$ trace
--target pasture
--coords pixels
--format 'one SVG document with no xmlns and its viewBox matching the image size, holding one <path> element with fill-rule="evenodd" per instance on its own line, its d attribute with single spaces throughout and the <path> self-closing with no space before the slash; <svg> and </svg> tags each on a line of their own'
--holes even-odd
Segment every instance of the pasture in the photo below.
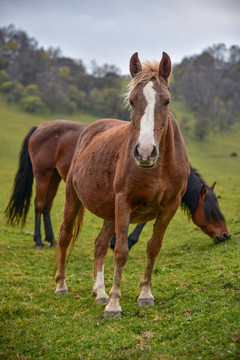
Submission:
<svg viewBox="0 0 240 360">
<path fill-rule="evenodd" d="M 139 281 L 144 269 L 146 258 L 146 244 L 151 234 L 153 222 L 148 223 L 144 229 L 139 241 L 131 250 L 123 273 L 121 288 L 122 294 L 121 305 L 123 309 L 122 319 L 104 319 L 104 306 L 96 305 L 91 293 L 93 282 L 94 240 L 101 228 L 102 221 L 86 211 L 82 233 L 70 257 L 67 269 L 68 296 L 58 297 L 54 295 L 55 283 L 53 275 L 54 265 L 54 249 L 48 248 L 42 251 L 35 251 L 32 235 L 34 226 L 34 214 L 32 205 L 24 228 L 12 228 L 6 225 L 4 211 L 8 202 L 18 159 L 18 154 L 22 140 L 31 127 L 45 121 L 63 117 L 59 115 L 44 117 L 22 113 L 13 105 L 7 106 L 2 99 L 0 105 L 0 258 L 0 359 L 159 359 L 164 360 L 181 359 L 240 359 L 240 353 L 240 217 L 240 140 L 240 124 L 231 129 L 206 138 L 203 142 L 199 142 L 188 136 L 187 141 L 187 148 L 190 161 L 199 171 L 209 185 L 217 181 L 215 192 L 220 197 L 219 204 L 224 215 L 232 237 L 229 241 L 217 245 L 194 225 L 180 209 L 168 227 L 161 250 L 154 268 L 152 289 L 156 306 L 137 308 L 137 298 L 140 292 Z M 53 205 L 52 218 L 55 236 L 61 223 L 64 203 L 64 184 L 62 184 Z M 107 292 L 111 289 L 113 269 L 112 250 L 109 249 L 105 262 L 105 279 Z M 90 123 L 96 119 L 87 116 L 76 116 L 67 117 L 71 120 Z M 178 120 L 178 104 L 172 105 Z M 231 152 L 237 152 L 239 157 L 230 157 Z"/>
</svg>

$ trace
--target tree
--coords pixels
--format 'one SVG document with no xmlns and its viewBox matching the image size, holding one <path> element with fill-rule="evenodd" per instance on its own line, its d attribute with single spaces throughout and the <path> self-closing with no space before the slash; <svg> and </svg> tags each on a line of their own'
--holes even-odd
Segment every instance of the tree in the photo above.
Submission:
<svg viewBox="0 0 240 360">
<path fill-rule="evenodd" d="M 16 102 L 20 101 L 23 96 L 24 87 L 18 82 L 16 81 L 6 81 L 8 82 L 4 82 L 1 86 L 1 91 L 5 93 L 7 96 L 7 101 L 10 102 Z"/>
<path fill-rule="evenodd" d="M 0 85 L 4 83 L 5 81 L 6 83 L 9 79 L 9 76 L 7 72 L 5 70 L 1 70 L 0 73 Z"/>
<path fill-rule="evenodd" d="M 199 139 L 201 142 L 208 133 L 209 129 L 209 123 L 207 118 L 203 116 L 198 116 L 195 125 L 195 136 L 199 138 Z"/>
<path fill-rule="evenodd" d="M 21 103 L 25 111 L 33 113 L 39 112 L 43 111 L 44 107 L 44 105 L 42 101 L 39 96 L 33 95 L 31 95 L 26 97 L 21 100 Z"/>
<path fill-rule="evenodd" d="M 55 83 L 50 82 L 46 84 L 45 89 L 43 96 L 43 100 L 44 102 L 51 111 L 53 113 L 54 113 L 59 109 L 61 108 L 62 103 L 64 103 L 65 99 L 65 97 L 63 91 L 62 91 L 60 86 L 56 83 Z"/>
</svg>

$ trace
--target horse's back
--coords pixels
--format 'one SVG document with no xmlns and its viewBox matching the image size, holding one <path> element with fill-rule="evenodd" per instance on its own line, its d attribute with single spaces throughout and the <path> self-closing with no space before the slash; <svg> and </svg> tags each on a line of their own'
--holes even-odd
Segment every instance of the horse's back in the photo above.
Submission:
<svg viewBox="0 0 240 360">
<path fill-rule="evenodd" d="M 35 132 L 31 137 L 29 143 L 29 151 L 35 175 L 39 172 L 47 170 L 51 170 L 55 167 L 58 167 L 58 170 L 63 178 L 66 179 L 67 174 L 79 135 L 80 135 L 88 125 L 66 120 L 56 120 L 40 124 Z"/>
</svg>

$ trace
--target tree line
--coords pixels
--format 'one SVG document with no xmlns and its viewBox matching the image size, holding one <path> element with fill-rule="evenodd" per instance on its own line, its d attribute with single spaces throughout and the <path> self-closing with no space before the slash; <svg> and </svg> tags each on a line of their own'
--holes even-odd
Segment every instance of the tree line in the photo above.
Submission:
<svg viewBox="0 0 240 360">
<path fill-rule="evenodd" d="M 39 46 L 36 40 L 28 36 L 24 31 L 17 29 L 12 25 L 0 29 L 0 91 L 5 94 L 8 102 L 15 102 L 20 103 L 25 110 L 33 113 L 43 111 L 46 107 L 53 113 L 60 111 L 68 113 L 72 113 L 78 109 L 94 113 L 101 117 L 117 117 L 125 119 L 130 118 L 127 110 L 123 109 L 120 99 L 122 88 L 122 78 L 119 70 L 116 66 L 106 64 L 101 67 L 94 61 L 92 63 L 92 74 L 88 73 L 82 60 L 76 61 L 70 58 L 61 56 L 60 49 L 50 48 L 46 50 Z"/>
<path fill-rule="evenodd" d="M 92 113 L 100 117 L 113 117 L 129 120 L 129 112 L 123 107 L 121 99 L 123 79 L 118 68 L 114 65 L 105 64 L 99 67 L 96 62 L 92 61 L 92 72 L 88 72 L 82 60 L 75 60 L 62 56 L 60 49 L 50 48 L 46 50 L 39 46 L 36 40 L 28 36 L 24 31 L 17 29 L 12 25 L 0 29 L 0 90 L 5 96 L 8 102 L 15 102 L 20 104 L 25 110 L 33 113 L 43 111 L 47 108 L 53 113 L 57 112 L 74 113 L 77 109 Z M 183 131 L 187 133 L 193 125 L 195 135 L 202 140 L 209 132 L 229 127 L 236 122 L 240 115 L 240 49 L 239 45 L 233 45 L 228 50 L 224 44 L 217 44 L 204 50 L 201 54 L 184 58 L 181 63 L 174 66 L 171 82 L 171 92 L 174 99 L 185 101 L 187 108 L 196 115 L 194 126 L 187 115 L 180 119 L 180 125 Z"/>
<path fill-rule="evenodd" d="M 196 116 L 195 130 L 195 134 L 199 139 L 203 139 L 209 132 L 227 128 L 233 124 L 239 119 L 240 113 L 240 47 L 236 45 L 231 46 L 228 50 L 225 44 L 217 44 L 205 50 L 199 55 L 184 58 L 182 62 L 174 67 L 172 89 L 175 99 L 184 99 L 188 109 L 194 112 Z M 182 128 L 188 130 L 188 118 L 186 115 L 182 120 Z"/>
</svg>

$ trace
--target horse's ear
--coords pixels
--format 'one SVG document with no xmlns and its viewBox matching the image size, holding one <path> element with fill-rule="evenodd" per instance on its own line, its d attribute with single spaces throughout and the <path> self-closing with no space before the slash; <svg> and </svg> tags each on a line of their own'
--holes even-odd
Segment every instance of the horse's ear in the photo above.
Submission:
<svg viewBox="0 0 240 360">
<path fill-rule="evenodd" d="M 216 181 L 209 187 L 214 191 L 216 185 Z"/>
<path fill-rule="evenodd" d="M 171 60 L 168 54 L 164 52 L 163 52 L 161 61 L 159 67 L 159 77 L 161 77 L 166 81 L 168 82 L 171 71 Z"/>
<path fill-rule="evenodd" d="M 131 76 L 134 78 L 135 77 L 137 73 L 139 73 L 142 69 L 141 63 L 138 57 L 138 53 L 137 52 L 133 54 L 130 60 L 130 70 Z"/>
<path fill-rule="evenodd" d="M 207 190 L 208 192 L 206 185 L 203 185 L 200 193 L 203 200 L 205 200 L 206 194 L 207 196 Z"/>
</svg>

